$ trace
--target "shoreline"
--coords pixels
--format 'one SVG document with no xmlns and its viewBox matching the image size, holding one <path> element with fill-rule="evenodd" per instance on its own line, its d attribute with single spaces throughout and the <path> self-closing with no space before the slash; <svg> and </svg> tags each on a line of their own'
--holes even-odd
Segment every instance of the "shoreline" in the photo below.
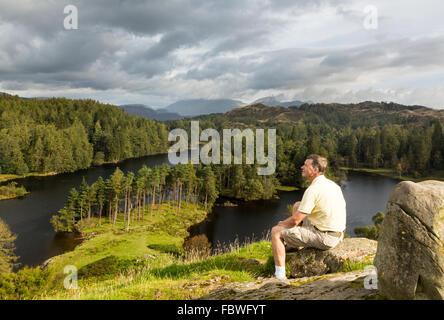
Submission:
<svg viewBox="0 0 444 320">
<path fill-rule="evenodd" d="M 2 196 L 0 194 L 0 201 L 5 200 L 15 199 L 18 198 L 23 197 L 28 194 L 30 194 L 30 192 L 28 191 L 23 194 L 21 195 Z"/>
<path fill-rule="evenodd" d="M 0 201 L 4 200 L 19 198 L 23 197 L 31 192 L 25 189 L 25 187 L 21 186 L 17 186 L 17 182 L 10 182 L 9 184 L 0 186 Z"/>
<path fill-rule="evenodd" d="M 191 220 L 195 219 L 194 223 L 184 228 L 178 227 L 178 234 L 182 231 L 186 233 L 182 240 L 185 241 L 190 235 L 189 230 L 191 227 L 200 223 L 207 218 L 210 213 L 205 211 L 194 204 L 185 204 L 182 210 L 179 214 L 174 211 L 174 206 L 171 208 L 167 201 L 160 205 L 156 205 L 153 209 L 153 220 L 150 222 L 149 213 L 149 208 L 145 208 L 145 220 L 139 221 L 137 225 L 131 227 L 129 232 L 124 231 L 123 218 L 120 211 L 115 228 L 106 221 L 107 217 L 102 217 L 104 220 L 101 225 L 96 225 L 72 232 L 63 232 L 65 233 L 76 234 L 80 236 L 80 242 L 71 249 L 57 255 L 48 258 L 40 264 L 35 266 L 45 269 L 51 266 L 58 260 L 66 258 L 77 253 L 82 246 L 90 246 L 91 244 L 100 240 L 99 238 L 111 233 L 114 236 L 125 238 L 131 238 L 133 234 L 145 231 L 153 234 L 155 236 L 164 237 L 165 230 L 162 229 L 164 221 L 168 215 L 172 216 L 174 220 L 181 215 Z M 92 218 L 91 223 L 97 223 L 98 218 Z M 177 234 L 173 235 L 168 235 L 172 238 L 178 238 Z M 122 252 L 123 256 L 129 252 Z M 151 230 L 147 229 L 154 228 Z"/>
<path fill-rule="evenodd" d="M 103 162 L 102 164 L 98 165 L 91 165 L 88 167 L 83 169 L 79 169 L 72 172 L 52 172 L 42 173 L 34 172 L 23 175 L 9 174 L 0 174 L 0 184 L 10 181 L 28 178 L 31 177 L 42 177 L 51 176 L 68 173 L 75 173 L 82 170 L 87 170 L 94 167 L 99 167 L 103 165 L 115 164 L 113 165 L 115 165 L 131 159 L 137 159 L 145 157 L 160 155 L 166 155 L 169 153 L 167 152 L 163 153 L 158 153 L 137 157 L 135 157 L 123 159 L 119 161 L 113 161 Z"/>
<path fill-rule="evenodd" d="M 373 169 L 369 168 L 360 168 L 340 167 L 340 170 L 347 172 L 356 172 L 369 174 L 382 176 L 402 181 L 409 181 L 418 182 L 426 180 L 433 180 L 444 181 L 444 170 L 439 171 L 435 171 L 433 174 L 419 177 L 417 178 L 410 176 L 400 176 L 395 173 L 392 169 L 384 168 Z"/>
</svg>

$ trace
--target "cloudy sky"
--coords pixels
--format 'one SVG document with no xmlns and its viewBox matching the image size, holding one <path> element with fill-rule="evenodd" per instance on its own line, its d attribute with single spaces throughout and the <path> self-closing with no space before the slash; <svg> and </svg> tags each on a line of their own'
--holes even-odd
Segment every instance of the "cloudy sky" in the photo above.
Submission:
<svg viewBox="0 0 444 320">
<path fill-rule="evenodd" d="M 178 100 L 201 98 L 211 99 L 224 98 L 237 99 L 247 103 L 259 98 L 272 95 L 281 100 L 310 100 L 317 102 L 393 101 L 405 104 L 417 104 L 444 109 L 444 2 L 437 0 L 362 1 L 334 0 L 328 1 L 272 0 L 197 0 L 187 1 L 165 0 L 0 0 L 0 91 L 28 97 L 37 96 L 63 96 L 71 98 L 91 98 L 111 104 L 141 103 L 155 107 L 163 107 Z M 70 12 L 64 13 L 66 5 L 75 5 L 78 13 L 78 29 L 66 30 L 64 22 L 72 23 Z"/>
</svg>

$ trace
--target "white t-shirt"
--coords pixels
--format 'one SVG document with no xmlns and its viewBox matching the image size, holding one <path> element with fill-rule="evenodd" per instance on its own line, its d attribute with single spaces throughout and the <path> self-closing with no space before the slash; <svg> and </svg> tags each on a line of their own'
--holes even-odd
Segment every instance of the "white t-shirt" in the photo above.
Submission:
<svg viewBox="0 0 444 320">
<path fill-rule="evenodd" d="M 340 187 L 336 183 L 331 180 L 327 179 L 323 174 L 314 179 L 303 195 L 298 211 L 307 214 L 310 221 L 314 225 L 321 231 L 332 231 L 341 232 L 345 231 L 346 225 L 346 204 Z"/>
</svg>

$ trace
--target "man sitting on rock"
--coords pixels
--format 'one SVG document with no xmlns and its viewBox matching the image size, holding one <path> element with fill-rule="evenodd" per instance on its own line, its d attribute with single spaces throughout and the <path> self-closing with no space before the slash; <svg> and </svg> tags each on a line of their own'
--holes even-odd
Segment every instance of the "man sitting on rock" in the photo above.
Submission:
<svg viewBox="0 0 444 320">
<path fill-rule="evenodd" d="M 302 177 L 311 181 L 310 185 L 306 190 L 301 201 L 294 204 L 292 216 L 284 221 L 281 221 L 271 229 L 272 247 L 275 264 L 275 276 L 279 279 L 286 279 L 285 269 L 286 249 L 302 247 L 312 247 L 324 250 L 330 249 L 338 245 L 343 239 L 346 223 L 346 204 L 340 187 L 334 182 L 323 176 L 327 166 L 327 159 L 318 155 L 313 154 L 307 157 L 302 168 Z"/>
</svg>

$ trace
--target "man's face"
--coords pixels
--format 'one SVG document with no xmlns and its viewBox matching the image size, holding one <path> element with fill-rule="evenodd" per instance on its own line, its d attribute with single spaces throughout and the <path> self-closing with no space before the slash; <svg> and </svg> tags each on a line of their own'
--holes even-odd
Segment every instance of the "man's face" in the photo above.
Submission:
<svg viewBox="0 0 444 320">
<path fill-rule="evenodd" d="M 302 171 L 302 177 L 303 177 L 308 179 L 316 174 L 318 170 L 317 168 L 313 168 L 312 165 L 312 159 L 306 159 L 303 166 L 301 167 Z"/>
</svg>

